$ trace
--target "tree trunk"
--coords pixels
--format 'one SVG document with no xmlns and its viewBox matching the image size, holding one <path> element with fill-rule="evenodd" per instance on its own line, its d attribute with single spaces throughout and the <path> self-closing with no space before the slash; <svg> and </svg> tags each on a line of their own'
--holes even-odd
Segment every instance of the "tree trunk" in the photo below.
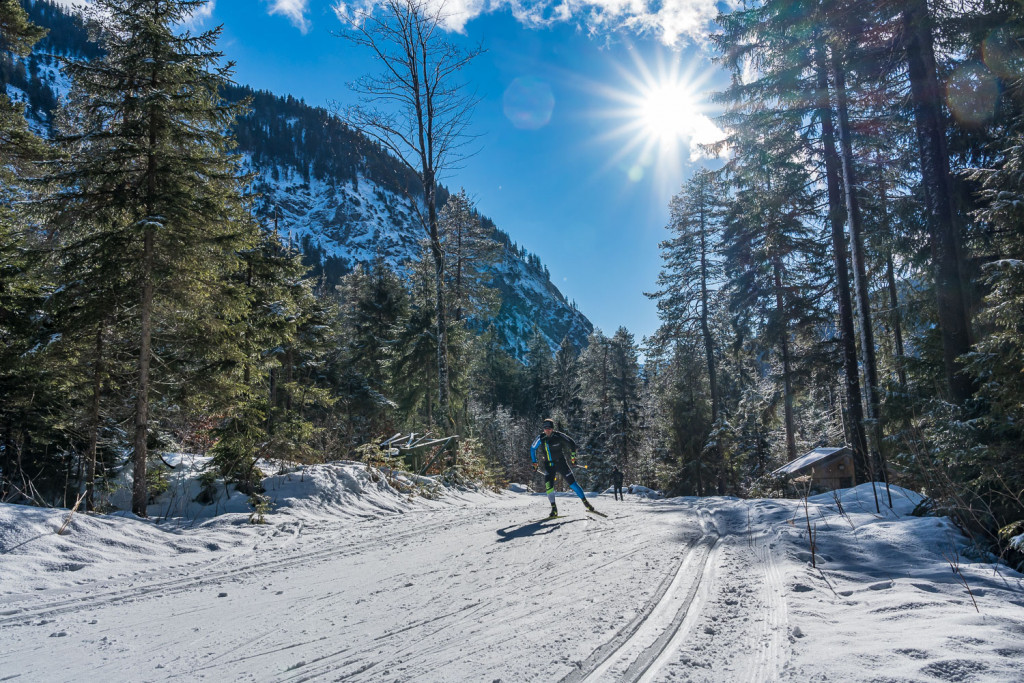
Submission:
<svg viewBox="0 0 1024 683">
<path fill-rule="evenodd" d="M 438 378 L 438 419 L 443 421 L 445 429 L 452 425 L 452 417 L 450 413 L 449 376 L 447 349 L 447 321 L 444 292 L 444 277 L 445 267 L 443 250 L 441 246 L 437 212 L 433 170 L 428 165 L 424 156 L 423 181 L 423 188 L 426 201 L 428 214 L 430 246 L 435 265 L 437 358 Z"/>
<path fill-rule="evenodd" d="M 871 468 L 864 426 L 864 413 L 861 395 L 852 303 L 849 280 L 848 258 L 843 216 L 843 201 L 840 188 L 840 162 L 835 146 L 835 134 L 829 97 L 828 77 L 823 48 L 818 44 L 816 51 L 818 95 L 818 110 L 822 128 L 822 139 L 833 249 L 833 258 L 836 275 L 836 293 L 840 322 L 840 337 L 845 379 L 844 386 L 849 418 L 849 433 L 856 466 L 856 483 L 866 482 Z"/>
<path fill-rule="evenodd" d="M 897 286 L 894 273 L 893 255 L 891 249 L 887 254 L 886 274 L 890 308 L 890 317 L 894 339 L 894 359 L 901 390 L 905 391 L 907 387 L 907 381 L 905 365 L 905 350 L 902 335 L 902 329 Z"/>
<path fill-rule="evenodd" d="M 835 47 L 832 53 L 832 65 L 835 88 L 845 201 L 850 231 L 850 239 L 854 280 L 854 291 L 861 344 L 861 354 L 865 380 L 865 391 L 867 398 L 867 416 L 870 424 L 872 458 L 870 471 L 873 481 L 877 479 L 877 467 L 883 442 L 883 427 L 881 423 L 875 345 L 866 268 L 862 214 L 860 209 L 852 147 L 852 137 L 849 127 L 848 104 L 843 56 Z"/>
<path fill-rule="evenodd" d="M 147 472 L 147 451 L 150 372 L 155 252 L 155 226 L 157 186 L 156 169 L 156 156 L 158 116 L 155 108 L 151 108 L 148 117 L 148 140 L 143 248 L 143 257 L 141 277 L 142 288 L 140 306 L 140 341 L 135 418 L 133 492 L 131 510 L 140 517 L 147 517 L 148 495 Z M 153 72 L 150 84 L 155 87 L 158 81 L 157 72 Z M 160 17 L 153 17 L 158 23 Z"/>
<path fill-rule="evenodd" d="M 456 256 L 454 280 L 454 294 L 455 308 L 453 314 L 454 322 L 460 322 L 463 318 L 464 312 L 461 305 L 462 300 L 463 272 L 464 267 L 463 252 L 463 230 L 467 227 L 463 225 L 456 225 L 457 242 L 456 247 Z"/>
<path fill-rule="evenodd" d="M 90 410 L 90 430 L 87 454 L 86 486 L 84 503 L 86 511 L 91 511 L 95 509 L 95 481 L 98 445 L 98 436 L 100 428 L 100 414 L 102 387 L 102 378 L 104 370 L 104 350 L 103 345 L 104 325 L 100 324 L 97 329 L 96 340 L 96 353 L 93 371 L 93 395 Z"/>
<path fill-rule="evenodd" d="M 907 0 L 902 9 L 903 32 L 919 148 L 922 183 L 933 264 L 938 319 L 942 341 L 944 368 L 951 401 L 962 405 L 973 393 L 972 381 L 961 369 L 958 358 L 969 351 L 971 332 L 968 316 L 960 231 L 952 198 L 953 187 L 945 136 L 946 130 L 941 107 L 942 89 L 938 79 L 931 30 L 931 23 L 926 0 Z"/>
<path fill-rule="evenodd" d="M 794 460 L 797 456 L 793 402 L 791 371 L 791 364 L 788 340 L 788 327 L 785 323 L 785 305 L 782 282 L 782 271 L 781 266 L 776 260 L 773 265 L 777 313 L 781 327 L 780 346 L 783 368 L 784 400 L 784 417 L 786 434 L 787 456 L 788 460 Z"/>
<path fill-rule="evenodd" d="M 879 474 L 885 483 L 889 498 L 888 504 L 891 509 L 893 505 L 888 485 L 884 453 L 884 429 L 880 407 L 875 347 L 865 260 L 863 226 L 858 197 L 848 113 L 848 105 L 843 57 L 838 51 L 832 53 L 837 99 L 837 103 L 846 203 L 849 216 L 855 287 L 861 333 L 861 344 L 867 396 L 868 416 L 871 422 L 873 454 L 873 481 L 878 481 Z M 880 511 L 877 496 L 877 490 L 873 487 L 876 505 L 876 511 Z"/>
<path fill-rule="evenodd" d="M 147 448 L 150 369 L 152 324 L 151 320 L 153 297 L 154 228 L 147 224 L 144 237 L 142 288 L 140 304 L 140 319 L 141 329 L 135 416 L 133 493 L 132 500 L 132 512 L 141 517 L 146 517 L 148 501 L 147 470 Z"/>
<path fill-rule="evenodd" d="M 707 221 L 705 209 L 700 216 L 701 302 L 701 330 L 704 344 L 711 397 L 711 416 L 713 426 L 717 424 L 719 408 L 719 401 L 716 370 L 714 355 L 714 343 L 709 324 L 709 297 L 707 283 L 709 277 L 707 259 L 708 252 L 707 239 Z M 727 470 L 721 450 L 716 438 L 713 455 L 714 460 L 719 464 L 719 478 L 718 489 L 719 495 L 725 495 Z"/>
<path fill-rule="evenodd" d="M 290 345 L 285 354 L 285 365 L 284 369 L 286 386 L 284 392 L 284 412 L 286 416 L 292 412 L 293 398 L 294 359 L 293 349 Z"/>
<path fill-rule="evenodd" d="M 3 466 L 0 470 L 0 502 L 6 502 L 12 493 L 12 488 L 14 479 L 12 465 L 12 455 L 14 448 L 12 433 L 12 428 L 10 422 L 5 422 L 3 433 Z"/>
<path fill-rule="evenodd" d="M 267 414 L 267 425 L 266 429 L 268 434 L 273 434 L 275 429 L 274 420 L 274 412 L 277 407 L 278 401 L 278 373 L 276 368 L 269 369 L 269 385 L 268 389 L 269 399 Z"/>
</svg>

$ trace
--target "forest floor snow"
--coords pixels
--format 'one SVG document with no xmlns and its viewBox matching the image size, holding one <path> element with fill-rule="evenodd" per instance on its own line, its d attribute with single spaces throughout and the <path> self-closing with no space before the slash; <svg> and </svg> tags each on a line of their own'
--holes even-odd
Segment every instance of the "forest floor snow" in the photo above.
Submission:
<svg viewBox="0 0 1024 683">
<path fill-rule="evenodd" d="M 871 485 L 810 498 L 806 512 L 802 500 L 744 500 L 717 497 L 656 500 L 629 495 L 621 503 L 604 494 L 590 498 L 608 519 L 588 514 L 572 494 L 557 498 L 563 518 L 542 520 L 549 507 L 544 495 L 443 490 L 436 501 L 398 492 L 356 463 L 331 463 L 272 477 L 265 482 L 276 509 L 264 525 L 250 525 L 245 504 L 228 500 L 216 516 L 165 516 L 161 522 L 125 516 L 74 515 L 61 535 L 69 511 L 0 504 L 0 681 L 146 680 L 323 681 L 1021 681 L 1024 677 L 1024 577 L 1006 567 L 966 557 L 967 541 L 946 518 L 909 516 L 919 496 L 894 487 L 894 508 L 877 514 Z M 806 515 L 816 536 L 816 553 L 812 568 Z"/>
</svg>

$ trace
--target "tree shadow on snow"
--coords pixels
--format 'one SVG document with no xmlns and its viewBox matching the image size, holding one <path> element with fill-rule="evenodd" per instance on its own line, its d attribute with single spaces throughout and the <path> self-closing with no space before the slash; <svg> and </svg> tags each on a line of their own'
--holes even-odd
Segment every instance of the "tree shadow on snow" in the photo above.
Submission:
<svg viewBox="0 0 1024 683">
<path fill-rule="evenodd" d="M 551 533 L 561 526 L 580 521 L 579 519 L 561 520 L 563 519 L 554 519 L 550 520 L 541 520 L 520 525 L 510 526 L 496 531 L 499 537 L 498 542 L 506 542 L 515 539 L 536 536 L 542 536 Z"/>
</svg>

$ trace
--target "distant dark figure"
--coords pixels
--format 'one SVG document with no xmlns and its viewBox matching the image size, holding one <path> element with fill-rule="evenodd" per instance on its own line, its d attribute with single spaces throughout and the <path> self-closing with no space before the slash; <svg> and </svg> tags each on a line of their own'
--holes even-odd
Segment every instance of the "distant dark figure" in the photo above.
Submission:
<svg viewBox="0 0 1024 683">
<path fill-rule="evenodd" d="M 622 490 L 623 474 L 616 466 L 613 470 L 612 475 L 614 490 L 615 500 L 624 500 Z"/>
</svg>

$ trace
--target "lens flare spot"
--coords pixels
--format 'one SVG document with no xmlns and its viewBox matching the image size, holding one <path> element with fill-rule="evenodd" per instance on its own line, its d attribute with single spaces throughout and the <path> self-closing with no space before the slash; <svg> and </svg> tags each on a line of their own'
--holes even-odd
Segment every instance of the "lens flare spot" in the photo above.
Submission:
<svg viewBox="0 0 1024 683">
<path fill-rule="evenodd" d="M 639 182 L 643 179 L 644 175 L 644 171 L 643 167 L 638 164 L 634 165 L 628 170 L 627 175 L 630 181 L 635 182 Z"/>
<path fill-rule="evenodd" d="M 969 126 L 982 126 L 993 119 L 999 99 L 999 86 L 997 80 L 985 65 L 978 63 L 967 63 L 957 68 L 947 82 L 946 96 L 949 109 L 961 124 Z"/>
<path fill-rule="evenodd" d="M 506 89 L 503 96 L 503 108 L 505 116 L 517 129 L 534 130 L 542 128 L 550 122 L 555 105 L 555 97 L 549 84 L 541 79 L 533 77 L 520 77 L 513 80 Z"/>
</svg>

